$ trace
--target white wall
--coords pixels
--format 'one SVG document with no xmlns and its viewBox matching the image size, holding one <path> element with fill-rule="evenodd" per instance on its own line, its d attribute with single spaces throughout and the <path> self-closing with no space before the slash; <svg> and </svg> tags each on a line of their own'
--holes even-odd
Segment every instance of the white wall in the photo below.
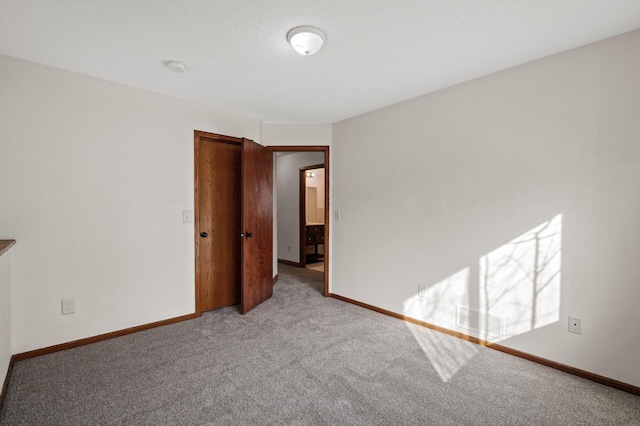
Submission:
<svg viewBox="0 0 640 426">
<path fill-rule="evenodd" d="M 264 145 L 269 146 L 331 146 L 332 142 L 332 124 L 278 124 L 264 123 L 262 126 L 262 140 Z"/>
<path fill-rule="evenodd" d="M 295 262 L 300 262 L 300 221 L 299 214 L 300 168 L 324 163 L 324 152 L 297 152 L 290 154 L 282 155 L 277 158 L 277 173 L 276 178 L 278 214 L 277 218 L 278 240 L 278 258 Z"/>
<path fill-rule="evenodd" d="M 10 250 L 0 256 L 0 388 L 5 380 L 12 354 L 11 312 L 12 313 L 11 305 L 12 287 L 12 252 L 13 248 L 8 249 Z"/>
<path fill-rule="evenodd" d="M 639 352 L 640 271 L 636 255 L 640 252 L 640 64 L 640 30 L 518 67 L 334 124 L 332 153 L 333 209 L 341 210 L 341 220 L 332 222 L 332 292 L 472 335 L 488 337 L 457 325 L 455 319 L 457 306 L 489 312 L 488 320 L 503 319 L 502 338 L 489 338 L 509 347 L 640 387 Z M 532 297 L 532 265 L 538 252 L 540 261 L 558 252 L 538 278 L 540 294 L 538 301 Z M 531 237 L 546 223 L 562 235 L 545 239 L 540 250 L 531 251 Z M 567 315 L 583 318 L 583 335 L 567 333 Z M 418 296 L 418 285 L 426 286 L 424 292 Z"/>
<path fill-rule="evenodd" d="M 7 57 L 0 56 L 0 156 L 2 163 L 0 170 L 0 235 L 10 235 L 20 242 L 14 247 L 13 318 L 13 352 L 17 353 L 187 314 L 194 312 L 194 255 L 193 224 L 182 224 L 182 210 L 193 210 L 193 131 L 199 130 L 260 140 L 260 123 L 258 118 L 209 107 Z M 60 316 L 60 299 L 75 297 L 77 313 Z"/>
</svg>

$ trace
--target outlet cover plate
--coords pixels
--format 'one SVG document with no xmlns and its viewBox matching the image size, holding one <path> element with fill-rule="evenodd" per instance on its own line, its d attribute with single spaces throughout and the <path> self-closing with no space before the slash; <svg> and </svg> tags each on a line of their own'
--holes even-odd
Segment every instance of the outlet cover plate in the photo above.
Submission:
<svg viewBox="0 0 640 426">
<path fill-rule="evenodd" d="M 568 326 L 568 331 L 572 333 L 578 334 L 582 334 L 582 320 L 581 318 L 573 317 L 570 316 L 568 320 L 569 321 Z"/>
<path fill-rule="evenodd" d="M 426 286 L 422 284 L 418 284 L 418 297 L 421 298 L 426 299 L 427 295 Z"/>
</svg>

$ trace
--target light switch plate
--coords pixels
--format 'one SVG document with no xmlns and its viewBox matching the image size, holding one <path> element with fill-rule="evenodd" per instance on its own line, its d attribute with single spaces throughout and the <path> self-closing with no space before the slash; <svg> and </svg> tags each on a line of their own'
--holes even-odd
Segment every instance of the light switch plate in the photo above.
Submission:
<svg viewBox="0 0 640 426">
<path fill-rule="evenodd" d="M 422 298 L 426 298 L 427 297 L 426 286 L 422 284 L 418 284 L 418 297 Z"/>
<path fill-rule="evenodd" d="M 191 211 L 183 211 L 183 223 L 192 223 L 193 221 L 193 212 Z"/>
<path fill-rule="evenodd" d="M 62 315 L 65 315 L 75 313 L 75 303 L 74 299 L 63 299 L 61 302 Z"/>
</svg>

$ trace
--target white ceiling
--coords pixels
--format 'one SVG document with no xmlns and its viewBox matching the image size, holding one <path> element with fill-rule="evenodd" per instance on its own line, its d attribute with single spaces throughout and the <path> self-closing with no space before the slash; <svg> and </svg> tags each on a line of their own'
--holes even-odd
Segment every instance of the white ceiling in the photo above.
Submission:
<svg viewBox="0 0 640 426">
<path fill-rule="evenodd" d="M 303 122 L 330 123 L 556 53 L 640 28 L 640 0 L 224 0 L 0 0 L 0 53 L 137 87 L 261 117 L 266 122 Z M 286 41 L 287 30 L 300 25 L 316 25 L 327 33 L 327 43 L 317 55 L 304 57 L 296 53 Z M 188 71 L 180 75 L 171 71 L 162 64 L 171 59 L 183 61 Z"/>
</svg>

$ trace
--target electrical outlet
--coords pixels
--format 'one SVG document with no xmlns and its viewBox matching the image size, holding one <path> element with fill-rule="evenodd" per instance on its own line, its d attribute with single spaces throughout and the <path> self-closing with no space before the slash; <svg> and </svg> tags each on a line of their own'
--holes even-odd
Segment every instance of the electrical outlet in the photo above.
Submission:
<svg viewBox="0 0 640 426">
<path fill-rule="evenodd" d="M 288 252 L 291 252 L 291 246 L 288 246 Z"/>
<path fill-rule="evenodd" d="M 426 298 L 427 297 L 426 292 L 426 286 L 421 284 L 418 284 L 418 297 L 422 298 Z"/>
<path fill-rule="evenodd" d="M 568 331 L 574 333 L 578 334 L 582 334 L 582 322 L 581 318 L 573 317 L 569 317 L 569 322 Z"/>
<path fill-rule="evenodd" d="M 341 214 L 340 210 L 336 210 L 334 213 L 334 217 L 336 221 L 340 221 L 341 219 Z"/>
<path fill-rule="evenodd" d="M 75 303 L 74 299 L 63 299 L 61 302 L 62 311 L 62 315 L 65 315 L 75 313 Z"/>
</svg>

